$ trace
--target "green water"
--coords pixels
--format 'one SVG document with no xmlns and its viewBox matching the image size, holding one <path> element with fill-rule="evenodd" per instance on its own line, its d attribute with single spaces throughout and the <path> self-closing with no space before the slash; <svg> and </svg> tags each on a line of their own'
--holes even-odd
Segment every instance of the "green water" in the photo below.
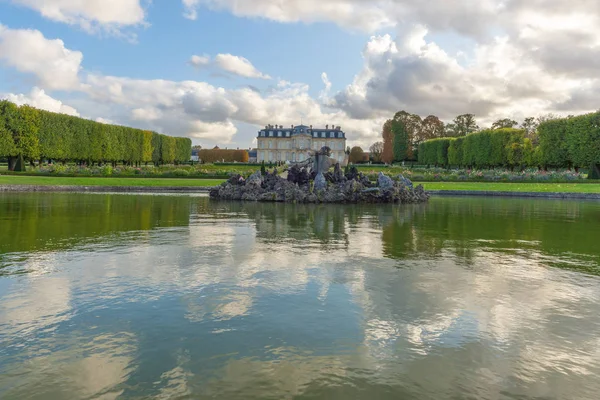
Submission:
<svg viewBox="0 0 600 400">
<path fill-rule="evenodd" d="M 516 199 L 434 198 L 426 205 L 394 206 L 318 206 L 215 202 L 201 196 L 82 194 L 0 194 L 0 399 L 9 399 L 435 399 L 597 399 L 600 388 L 600 202 Z"/>
</svg>

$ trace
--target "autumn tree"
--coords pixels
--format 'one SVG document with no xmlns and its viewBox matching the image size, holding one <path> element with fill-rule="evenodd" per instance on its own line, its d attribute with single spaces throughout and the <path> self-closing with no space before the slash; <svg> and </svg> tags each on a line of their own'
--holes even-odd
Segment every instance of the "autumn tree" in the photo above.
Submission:
<svg viewBox="0 0 600 400">
<path fill-rule="evenodd" d="M 428 140 L 443 137 L 445 133 L 445 125 L 438 117 L 433 115 L 430 115 L 422 121 L 422 126 L 420 131 L 420 135 L 418 139 L 418 144 L 426 140 Z"/>
<path fill-rule="evenodd" d="M 360 162 L 364 160 L 364 152 L 362 148 L 357 146 L 355 146 L 350 150 L 349 161 L 351 163 L 356 163 Z"/>
<path fill-rule="evenodd" d="M 382 132 L 383 140 L 383 150 L 381 158 L 383 162 L 389 164 L 393 163 L 394 159 L 393 146 L 392 120 L 388 120 L 384 123 Z"/>
<path fill-rule="evenodd" d="M 384 142 L 383 144 L 382 140 L 371 145 L 369 149 L 372 159 L 376 162 L 381 162 L 384 146 Z"/>
<path fill-rule="evenodd" d="M 492 125 L 491 129 L 496 130 L 498 129 L 513 128 L 518 125 L 518 122 L 509 118 L 503 118 L 505 119 L 500 119 L 494 122 Z"/>
</svg>

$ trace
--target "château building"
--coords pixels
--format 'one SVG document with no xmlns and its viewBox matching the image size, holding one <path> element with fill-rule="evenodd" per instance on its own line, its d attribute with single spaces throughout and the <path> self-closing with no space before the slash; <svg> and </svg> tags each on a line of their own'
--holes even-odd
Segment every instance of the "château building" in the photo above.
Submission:
<svg viewBox="0 0 600 400">
<path fill-rule="evenodd" d="M 288 128 L 278 125 L 268 125 L 258 132 L 258 145 L 257 162 L 275 162 L 279 161 L 286 162 L 301 162 L 311 157 L 315 150 L 319 150 L 323 147 L 328 146 L 331 150 L 331 158 L 333 158 L 343 165 L 347 164 L 346 145 L 346 136 L 339 126 L 328 125 L 324 128 L 314 128 L 310 126 L 301 125 Z"/>
</svg>

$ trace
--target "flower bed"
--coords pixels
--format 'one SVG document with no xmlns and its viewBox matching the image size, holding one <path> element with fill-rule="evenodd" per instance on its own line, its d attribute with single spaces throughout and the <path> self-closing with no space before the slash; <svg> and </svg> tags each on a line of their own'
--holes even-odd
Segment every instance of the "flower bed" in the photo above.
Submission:
<svg viewBox="0 0 600 400">
<path fill-rule="evenodd" d="M 432 168 L 428 169 L 424 168 L 415 168 L 411 169 L 392 167 L 386 173 L 393 176 L 402 174 L 413 181 L 422 182 L 554 182 L 561 183 L 586 181 L 586 174 L 566 170 L 546 171 L 535 169 L 528 169 L 521 171 L 512 171 L 505 169 L 492 169 L 488 170 L 466 169 L 452 169 Z M 375 179 L 379 171 L 374 170 L 368 171 L 362 169 L 363 173 L 367 174 L 370 179 Z"/>
</svg>

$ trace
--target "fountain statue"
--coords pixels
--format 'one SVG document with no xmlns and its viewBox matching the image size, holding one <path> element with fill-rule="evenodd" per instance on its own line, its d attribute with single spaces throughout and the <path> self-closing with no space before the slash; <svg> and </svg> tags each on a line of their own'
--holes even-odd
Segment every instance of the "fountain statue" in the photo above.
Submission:
<svg viewBox="0 0 600 400">
<path fill-rule="evenodd" d="M 395 180 L 382 173 L 377 177 L 377 182 L 373 182 L 353 165 L 344 173 L 338 163 L 330 157 L 331 151 L 328 147 L 324 147 L 307 160 L 303 162 L 294 164 L 287 170 L 287 177 L 280 176 L 276 168 L 272 173 L 263 174 L 259 170 L 246 179 L 240 175 L 233 176 L 226 182 L 210 190 L 210 196 L 215 199 L 284 202 L 313 203 L 416 203 L 425 202 L 430 198 L 421 185 L 414 187 L 409 179 L 400 176 Z"/>
</svg>

